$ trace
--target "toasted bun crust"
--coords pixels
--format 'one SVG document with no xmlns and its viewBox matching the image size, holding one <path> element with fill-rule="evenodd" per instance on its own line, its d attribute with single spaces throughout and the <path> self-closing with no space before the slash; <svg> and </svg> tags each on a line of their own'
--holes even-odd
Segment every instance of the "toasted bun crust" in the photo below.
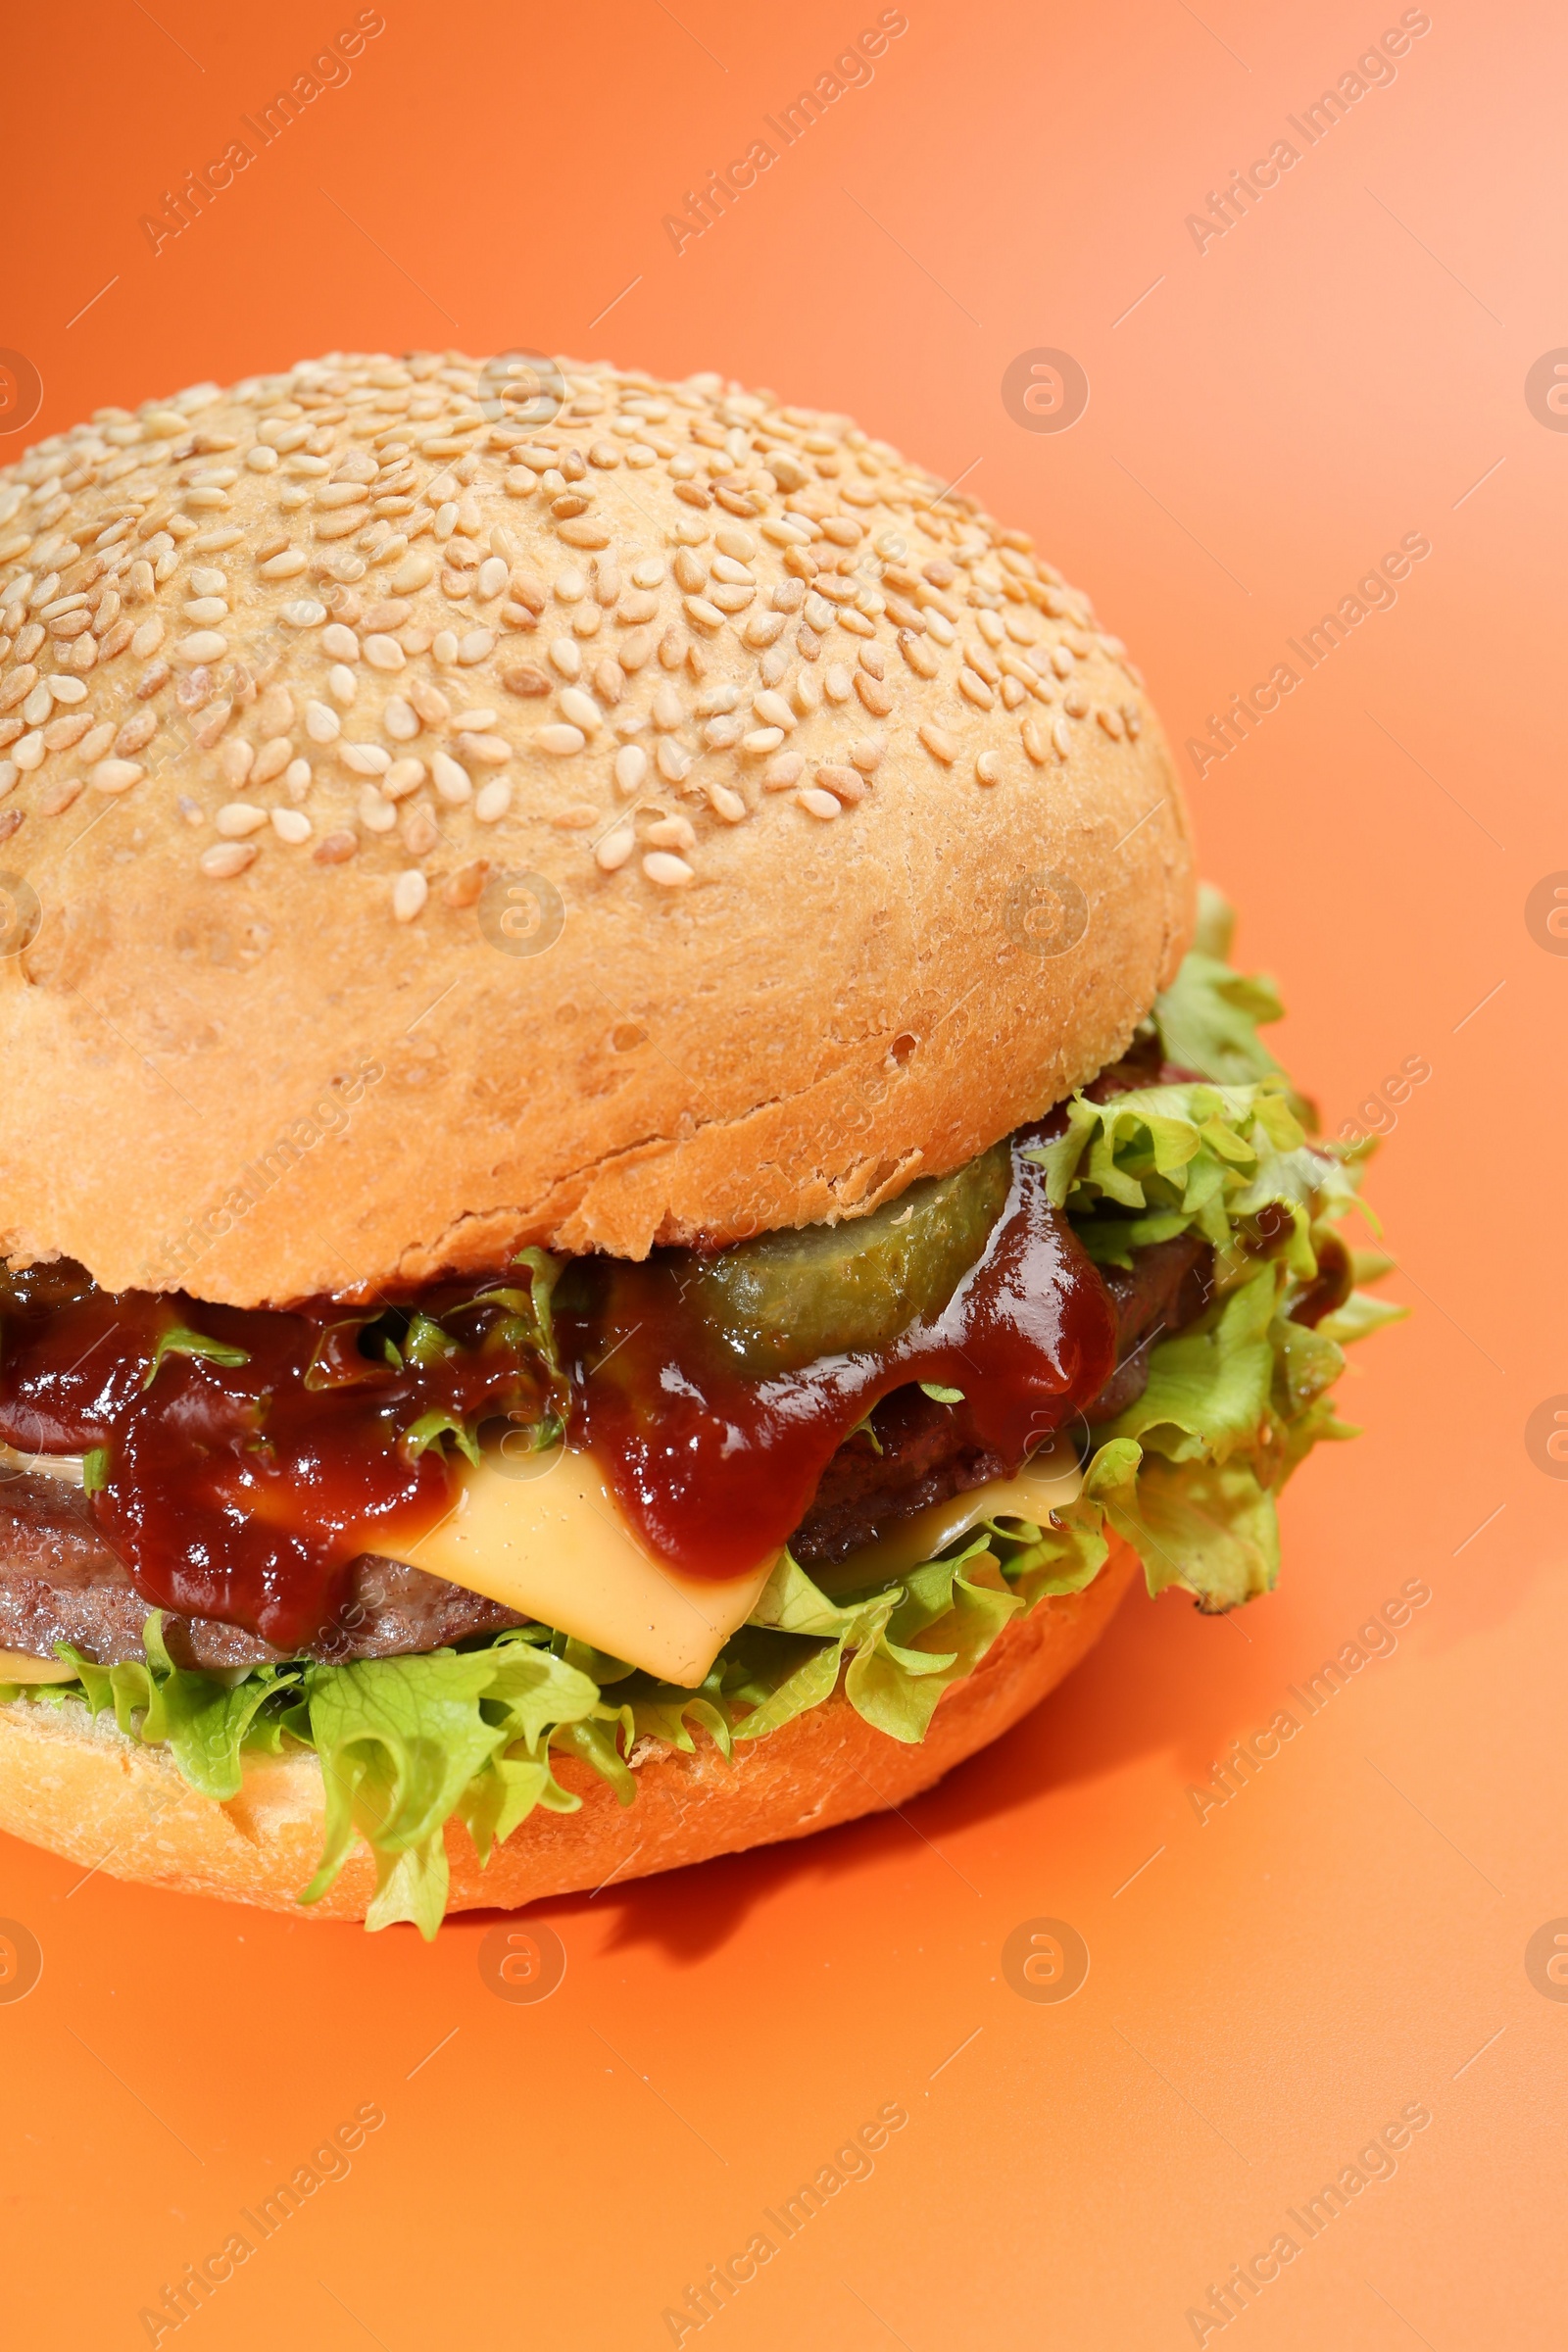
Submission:
<svg viewBox="0 0 1568 2352">
<path fill-rule="evenodd" d="M 584 1800 L 575 1814 L 534 1813 L 481 1870 L 465 1829 L 449 1825 L 450 1910 L 514 1907 L 622 1878 L 653 1874 L 763 1843 L 793 1838 L 903 1802 L 1008 1729 L 1079 1662 L 1108 1622 L 1137 1569 L 1135 1556 L 1120 1546 L 1085 1592 L 1049 1599 L 1006 1629 L 973 1674 L 943 1695 L 923 1743 L 904 1746 L 870 1728 L 840 1693 L 767 1740 L 738 1744 L 728 1762 L 705 1737 L 691 1755 L 665 1749 L 637 1766 L 637 1803 L 623 1809 L 602 1780 L 568 1759 L 558 1770 Z M 121 1879 L 289 1911 L 316 1869 L 322 1842 L 321 1767 L 308 1751 L 250 1763 L 241 1796 L 221 1805 L 192 1792 L 163 1750 L 141 1746 L 79 1706 L 19 1701 L 0 1707 L 0 1830 Z M 306 1916 L 362 1919 L 374 1889 L 374 1865 L 359 1847 L 326 1896 Z"/>
<path fill-rule="evenodd" d="M 657 1241 L 736 1236 L 863 1210 L 1035 1116 L 1115 1055 L 1184 949 L 1193 888 L 1184 811 L 1162 735 L 1122 649 L 1028 542 L 849 424 L 700 376 L 681 386 L 564 360 L 559 414 L 519 421 L 492 366 L 449 355 L 341 356 L 221 392 L 210 385 L 55 436 L 0 477 L 0 1253 L 77 1256 L 107 1287 L 179 1288 L 243 1306 L 494 1265 L 522 1243 L 639 1255 Z"/>
</svg>

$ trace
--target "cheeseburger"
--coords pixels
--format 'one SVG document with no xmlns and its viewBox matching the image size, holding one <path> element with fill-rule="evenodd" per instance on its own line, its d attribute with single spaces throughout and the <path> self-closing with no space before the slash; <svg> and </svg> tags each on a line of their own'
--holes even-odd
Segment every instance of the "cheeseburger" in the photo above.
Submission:
<svg viewBox="0 0 1568 2352">
<path fill-rule="evenodd" d="M 1196 886 L 1182 797 L 1137 667 L 1032 542 L 853 424 L 705 374 L 681 382 L 528 354 L 347 355 L 94 416 L 0 474 L 0 1827 L 114 1876 L 380 1925 L 530 1899 L 809 1832 L 904 1800 L 1019 1719 L 1088 1650 L 1136 1574 L 1226 1611 L 1274 1584 L 1279 1487 L 1333 1418 L 1343 1344 L 1382 1316 L 1340 1231 L 1357 1176 L 1257 1036 L 1274 992 L 1229 966 L 1229 910 Z"/>
</svg>

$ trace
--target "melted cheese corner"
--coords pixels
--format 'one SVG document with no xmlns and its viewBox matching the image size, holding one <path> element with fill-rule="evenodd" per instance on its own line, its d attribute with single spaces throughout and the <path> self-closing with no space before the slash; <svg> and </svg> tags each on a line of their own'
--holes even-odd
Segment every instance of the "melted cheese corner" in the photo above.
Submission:
<svg viewBox="0 0 1568 2352">
<path fill-rule="evenodd" d="M 1076 1499 L 1083 1487 L 1082 1469 L 1070 1443 L 1035 1454 L 1016 1479 L 993 1481 L 927 1507 L 894 1523 L 887 1532 L 832 1567 L 810 1571 L 814 1583 L 829 1593 L 852 1592 L 918 1566 L 983 1522 L 1003 1516 L 1039 1524 Z"/>
<path fill-rule="evenodd" d="M 491 1458 L 466 1473 L 457 1507 L 437 1527 L 400 1551 L 414 1564 L 558 1629 L 674 1684 L 698 1686 L 726 1640 L 748 1619 L 779 1556 L 773 1553 L 746 1575 L 721 1582 L 689 1576 L 645 1549 L 632 1533 L 591 1455 L 563 1448 L 516 1466 Z M 849 1592 L 916 1565 L 985 1519 L 1006 1515 L 1038 1522 L 1076 1497 L 1083 1480 L 1071 1446 L 1034 1460 L 1018 1479 L 991 1483 L 912 1515 L 831 1570 L 811 1574 L 828 1591 Z"/>
</svg>

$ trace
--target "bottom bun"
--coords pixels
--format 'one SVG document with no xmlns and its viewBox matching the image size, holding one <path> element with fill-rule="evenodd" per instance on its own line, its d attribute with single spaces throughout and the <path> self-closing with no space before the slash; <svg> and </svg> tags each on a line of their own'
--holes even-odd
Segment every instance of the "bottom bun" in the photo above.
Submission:
<svg viewBox="0 0 1568 2352">
<path fill-rule="evenodd" d="M 922 1743 L 906 1746 L 872 1729 L 839 1692 L 764 1740 L 739 1742 L 728 1760 L 705 1738 L 692 1754 L 661 1748 L 637 1766 L 637 1803 L 623 1808 L 604 1780 L 570 1758 L 559 1762 L 559 1778 L 584 1800 L 576 1813 L 534 1812 L 481 1869 L 466 1829 L 454 1820 L 446 1830 L 451 1878 L 448 1909 L 509 1908 L 811 1833 L 905 1801 L 1011 1727 L 1080 1661 L 1107 1624 L 1136 1571 L 1136 1557 L 1121 1545 L 1084 1592 L 1049 1598 L 1007 1627 L 971 1676 L 948 1688 Z M 106 1714 L 93 1721 L 78 1702 L 0 1704 L 0 1830 L 120 1879 L 294 1912 L 322 1850 L 321 1766 L 310 1750 L 248 1759 L 241 1795 L 221 1804 L 192 1791 L 164 1750 L 128 1740 Z M 308 1917 L 361 1920 L 375 1890 L 374 1863 L 362 1845 Z"/>
</svg>

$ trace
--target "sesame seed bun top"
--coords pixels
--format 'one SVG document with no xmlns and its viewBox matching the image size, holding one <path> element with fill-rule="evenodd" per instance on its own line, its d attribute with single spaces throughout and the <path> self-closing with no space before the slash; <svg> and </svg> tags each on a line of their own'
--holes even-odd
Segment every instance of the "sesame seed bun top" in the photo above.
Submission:
<svg viewBox="0 0 1568 2352">
<path fill-rule="evenodd" d="M 1185 814 L 1162 736 L 1124 650 L 1029 542 L 851 424 L 699 375 L 677 386 L 596 364 L 445 355 L 333 355 L 222 392 L 209 384 L 54 436 L 0 475 L 0 1253 L 79 1257 L 107 1287 L 177 1288 L 243 1305 L 495 1265 L 523 1243 L 640 1255 L 658 1240 L 713 1239 L 856 1212 L 973 1154 L 1113 1058 L 1185 946 L 1193 892 Z"/>
</svg>

